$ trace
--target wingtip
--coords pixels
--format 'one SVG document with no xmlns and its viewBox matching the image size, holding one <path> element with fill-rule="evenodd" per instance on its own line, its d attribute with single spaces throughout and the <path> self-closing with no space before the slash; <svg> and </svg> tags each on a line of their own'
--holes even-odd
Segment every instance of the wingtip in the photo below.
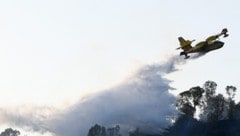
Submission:
<svg viewBox="0 0 240 136">
<path fill-rule="evenodd" d="M 181 49 L 181 47 L 177 47 L 179 48 L 176 48 L 176 50 Z"/>
</svg>

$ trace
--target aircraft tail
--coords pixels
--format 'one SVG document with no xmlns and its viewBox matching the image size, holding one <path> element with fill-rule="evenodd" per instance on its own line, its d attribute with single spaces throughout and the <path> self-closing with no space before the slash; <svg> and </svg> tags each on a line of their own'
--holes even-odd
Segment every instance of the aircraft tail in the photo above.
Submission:
<svg viewBox="0 0 240 136">
<path fill-rule="evenodd" d="M 176 49 L 184 49 L 182 50 L 186 51 L 192 48 L 191 44 L 194 40 L 193 41 L 187 40 L 186 41 L 183 37 L 179 37 L 178 39 L 180 43 L 180 47 Z"/>
<path fill-rule="evenodd" d="M 221 33 L 221 34 L 225 35 L 222 37 L 228 37 L 230 35 L 226 33 L 228 32 L 227 28 L 224 28 Z"/>
</svg>

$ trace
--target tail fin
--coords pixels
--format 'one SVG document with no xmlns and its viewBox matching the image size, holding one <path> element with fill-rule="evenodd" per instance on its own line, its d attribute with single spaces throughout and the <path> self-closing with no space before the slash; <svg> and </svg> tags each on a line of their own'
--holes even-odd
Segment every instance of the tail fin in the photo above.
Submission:
<svg viewBox="0 0 240 136">
<path fill-rule="evenodd" d="M 185 51 L 190 49 L 193 47 L 191 45 L 192 41 L 186 40 L 182 37 L 178 37 L 178 39 L 180 43 L 180 46 L 182 46 L 176 49 L 180 49 L 180 48 L 184 50 Z"/>
<path fill-rule="evenodd" d="M 228 32 L 227 28 L 224 28 L 221 33 L 221 34 L 225 35 L 222 37 L 226 37 L 230 35 L 226 33 Z"/>
</svg>

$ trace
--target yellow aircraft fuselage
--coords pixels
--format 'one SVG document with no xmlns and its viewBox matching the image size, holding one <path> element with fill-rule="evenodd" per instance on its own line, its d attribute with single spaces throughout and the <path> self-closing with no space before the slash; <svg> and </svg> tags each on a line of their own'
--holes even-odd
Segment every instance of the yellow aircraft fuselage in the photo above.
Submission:
<svg viewBox="0 0 240 136">
<path fill-rule="evenodd" d="M 204 41 L 202 42 L 201 42 L 197 44 L 196 45 L 196 46 L 184 52 L 186 53 L 190 53 L 203 52 L 203 53 L 215 50 L 223 47 L 224 43 L 224 42 L 219 41 L 215 41 L 212 43 L 208 43 Z"/>
</svg>

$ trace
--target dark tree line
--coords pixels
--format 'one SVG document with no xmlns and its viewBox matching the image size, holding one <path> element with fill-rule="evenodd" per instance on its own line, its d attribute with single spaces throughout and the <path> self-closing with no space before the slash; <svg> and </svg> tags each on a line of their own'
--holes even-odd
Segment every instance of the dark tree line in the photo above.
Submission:
<svg viewBox="0 0 240 136">
<path fill-rule="evenodd" d="M 20 135 L 20 131 L 16 130 L 13 130 L 12 128 L 8 128 L 6 129 L 2 132 L 1 132 L 0 136 L 19 136 Z"/>
<path fill-rule="evenodd" d="M 121 126 L 117 125 L 113 127 L 107 128 L 103 126 L 101 126 L 97 124 L 96 124 L 90 128 L 87 136 L 123 136 L 120 133 L 120 127 Z M 160 135 L 155 135 L 147 134 L 140 132 L 140 130 L 141 129 L 137 128 L 135 130 L 128 132 L 128 136 L 162 136 Z"/>
<path fill-rule="evenodd" d="M 236 103 L 234 99 L 235 93 L 236 95 L 237 88 L 233 86 L 228 86 L 225 88 L 226 92 L 226 97 L 222 94 L 217 94 L 216 92 L 217 84 L 212 81 L 206 81 L 202 88 L 198 86 L 190 89 L 179 94 L 179 96 L 176 104 L 176 108 L 182 113 L 173 125 L 166 129 L 162 136 L 240 136 L 240 130 L 239 132 L 240 124 L 240 102 Z"/>
<path fill-rule="evenodd" d="M 120 132 L 119 134 L 120 128 L 120 126 L 119 125 L 113 126 L 115 127 L 106 128 L 103 126 L 101 126 L 97 124 L 96 124 L 92 127 L 91 127 L 88 133 L 88 136 L 121 136 Z"/>
<path fill-rule="evenodd" d="M 207 81 L 204 85 L 205 86 L 201 87 L 197 86 L 190 89 L 179 94 L 179 98 L 178 98 L 176 106 L 179 111 L 188 116 L 193 117 L 197 114 L 196 113 L 197 109 L 200 113 L 200 120 L 208 122 L 223 120 L 230 119 L 239 119 L 240 111 L 240 103 L 236 103 L 234 99 L 235 94 L 237 89 L 233 86 L 227 86 L 225 90 L 226 90 L 227 97 L 225 97 L 221 94 L 216 94 L 216 89 L 217 85 L 215 82 L 211 81 Z"/>
</svg>

